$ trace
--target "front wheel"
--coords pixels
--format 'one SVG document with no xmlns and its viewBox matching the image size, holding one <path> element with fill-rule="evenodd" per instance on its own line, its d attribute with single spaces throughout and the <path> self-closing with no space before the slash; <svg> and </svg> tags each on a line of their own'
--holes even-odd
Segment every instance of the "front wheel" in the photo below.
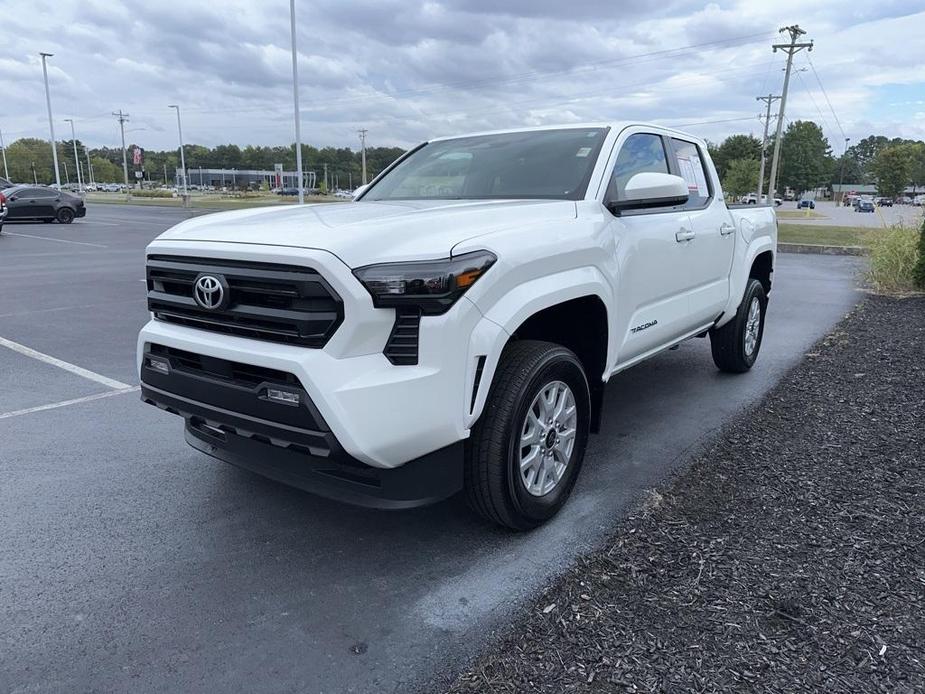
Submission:
<svg viewBox="0 0 925 694">
<path fill-rule="evenodd" d="M 68 224 L 72 223 L 75 217 L 75 212 L 71 209 L 66 207 L 62 207 L 57 214 L 57 219 L 59 223 L 64 224 Z"/>
<path fill-rule="evenodd" d="M 582 365 L 573 352 L 553 343 L 525 340 L 509 344 L 503 352 L 481 416 L 466 446 L 465 489 L 470 506 L 480 515 L 498 524 L 517 530 L 527 530 L 538 526 L 556 514 L 565 503 L 576 481 L 584 456 L 590 425 L 590 391 Z"/>
<path fill-rule="evenodd" d="M 749 370 L 756 361 L 762 342 L 767 304 L 767 298 L 763 285 L 756 279 L 750 278 L 742 301 L 739 306 L 735 317 L 724 326 L 710 330 L 711 349 L 714 362 L 721 371 L 736 373 L 742 373 Z"/>
</svg>

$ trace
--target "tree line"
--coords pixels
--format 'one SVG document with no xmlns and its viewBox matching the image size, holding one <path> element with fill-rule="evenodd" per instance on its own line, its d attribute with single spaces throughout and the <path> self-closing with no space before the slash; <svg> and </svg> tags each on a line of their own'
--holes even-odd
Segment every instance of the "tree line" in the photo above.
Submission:
<svg viewBox="0 0 925 694">
<path fill-rule="evenodd" d="M 876 185 L 880 195 L 896 197 L 909 185 L 925 189 L 925 142 L 873 135 L 860 140 L 839 157 L 835 157 L 822 129 L 814 121 L 794 121 L 789 124 L 781 137 L 781 154 L 777 191 L 789 188 L 802 192 L 838 183 Z M 273 170 L 275 164 L 282 164 L 286 171 L 295 171 L 295 146 L 220 145 L 212 148 L 191 143 L 184 148 L 187 169 L 209 168 Z M 751 134 L 734 134 L 719 143 L 707 143 L 726 193 L 737 196 L 756 191 L 762 142 Z M 54 175 L 51 150 L 48 141 L 35 138 L 22 138 L 10 144 L 6 152 L 10 178 L 15 182 L 53 183 Z M 327 163 L 330 186 L 361 182 L 361 153 L 348 148 L 321 147 L 302 145 L 303 170 L 315 170 L 320 183 Z M 94 181 L 117 183 L 123 180 L 121 148 L 101 147 L 88 150 Z M 173 150 L 145 150 L 145 179 L 164 182 L 173 184 L 179 163 L 179 151 Z M 370 180 L 405 151 L 397 147 L 367 147 L 367 170 Z M 62 180 L 76 182 L 73 142 L 66 140 L 57 144 Z M 87 172 L 87 153 L 79 139 L 77 146 L 83 177 Z M 772 136 L 767 149 L 768 162 L 763 190 L 769 189 L 770 157 L 774 144 Z M 134 167 L 131 162 L 133 144 L 128 146 L 130 178 L 134 179 Z"/>
<path fill-rule="evenodd" d="M 294 171 L 296 167 L 295 146 L 256 146 L 220 145 L 213 148 L 190 143 L 184 147 L 185 162 L 188 170 L 203 168 L 249 170 L 273 170 L 275 164 L 282 164 L 285 171 Z M 9 178 L 15 182 L 49 184 L 54 182 L 53 158 L 49 141 L 36 138 L 22 138 L 11 143 L 6 149 Z M 362 175 L 361 152 L 349 148 L 317 147 L 302 144 L 303 171 L 315 170 L 318 182 L 322 182 L 324 168 L 327 163 L 329 184 L 333 187 L 336 179 L 341 187 L 346 187 L 351 180 L 354 186 L 359 185 Z M 86 178 L 88 153 L 93 172 L 93 180 L 102 183 L 119 183 L 123 181 L 122 149 L 105 147 L 86 149 L 78 138 L 77 148 L 82 178 Z M 175 184 L 175 173 L 180 164 L 179 150 L 144 150 L 145 179 L 163 183 L 166 174 L 166 183 Z M 368 178 L 375 176 L 406 150 L 396 147 L 368 147 L 366 153 Z M 77 181 L 72 140 L 57 142 L 57 153 L 62 184 L 68 179 L 73 183 Z M 132 153 L 136 145 L 128 145 L 128 163 L 130 182 L 134 180 L 134 171 L 138 168 L 132 164 Z"/>
<path fill-rule="evenodd" d="M 865 138 L 850 147 L 838 158 L 833 155 L 832 148 L 820 127 L 813 121 L 794 121 L 789 124 L 781 138 L 781 151 L 777 192 L 789 187 L 799 193 L 838 184 L 876 185 L 879 195 L 893 197 L 900 196 L 907 186 L 925 189 L 925 142 L 874 135 Z M 719 144 L 707 143 L 726 193 L 737 196 L 756 191 L 760 168 L 761 141 L 752 135 L 738 134 L 728 137 Z M 773 135 L 766 151 L 767 163 L 763 191 L 769 188 L 770 160 L 774 145 Z"/>
</svg>

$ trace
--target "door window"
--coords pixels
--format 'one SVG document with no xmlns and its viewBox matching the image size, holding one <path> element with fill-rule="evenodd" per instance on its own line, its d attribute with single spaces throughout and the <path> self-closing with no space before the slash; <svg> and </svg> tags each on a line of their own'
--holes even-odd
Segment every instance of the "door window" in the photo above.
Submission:
<svg viewBox="0 0 925 694">
<path fill-rule="evenodd" d="M 671 138 L 671 144 L 679 175 L 684 179 L 688 186 L 689 198 L 684 208 L 700 208 L 707 204 L 711 196 L 709 181 L 700 151 L 696 144 L 682 140 Z"/>
<path fill-rule="evenodd" d="M 646 172 L 663 173 L 669 173 L 668 163 L 663 143 L 662 137 L 658 135 L 645 133 L 639 133 L 629 136 L 623 144 L 617 158 L 608 191 L 608 197 L 615 199 L 622 199 L 626 184 L 633 175 Z"/>
</svg>

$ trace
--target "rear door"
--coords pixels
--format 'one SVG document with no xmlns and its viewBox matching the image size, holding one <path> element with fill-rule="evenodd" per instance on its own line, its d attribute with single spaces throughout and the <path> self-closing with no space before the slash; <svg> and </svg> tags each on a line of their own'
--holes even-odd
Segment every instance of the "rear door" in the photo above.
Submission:
<svg viewBox="0 0 925 694">
<path fill-rule="evenodd" d="M 681 241 L 690 230 L 690 221 L 687 211 L 678 207 L 623 211 L 617 216 L 610 216 L 609 229 L 614 236 L 618 267 L 616 293 L 620 314 L 616 317 L 619 343 L 617 363 L 622 365 L 672 341 L 689 330 L 689 317 L 685 244 Z M 636 132 L 625 138 L 619 145 L 604 200 L 621 198 L 626 184 L 633 175 L 643 172 L 670 173 L 669 157 L 665 138 L 656 133 Z"/>
<path fill-rule="evenodd" d="M 672 172 L 684 178 L 688 185 L 689 198 L 684 207 L 689 216 L 693 237 L 684 244 L 685 267 L 691 282 L 688 290 L 690 317 L 696 323 L 701 324 L 715 320 L 720 315 L 727 303 L 729 291 L 729 277 L 733 260 L 736 234 L 732 218 L 717 188 L 709 161 L 697 143 L 673 137 L 669 140 Z"/>
</svg>

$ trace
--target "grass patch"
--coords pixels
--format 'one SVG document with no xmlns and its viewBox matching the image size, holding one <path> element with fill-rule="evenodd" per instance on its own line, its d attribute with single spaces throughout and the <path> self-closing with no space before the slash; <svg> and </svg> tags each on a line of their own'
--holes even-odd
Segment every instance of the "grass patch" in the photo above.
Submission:
<svg viewBox="0 0 925 694">
<path fill-rule="evenodd" d="M 189 208 L 227 210 L 266 206 L 273 206 L 294 204 L 298 201 L 296 196 L 261 195 L 257 196 L 227 197 L 221 196 L 197 196 L 190 199 Z M 182 199 L 178 197 L 152 197 L 140 196 L 134 191 L 130 200 L 123 194 L 107 194 L 91 193 L 86 196 L 86 200 L 91 203 L 126 205 L 151 205 L 156 206 L 183 207 Z M 306 196 L 306 203 L 329 202 L 343 202 L 344 199 L 331 196 Z"/>
<path fill-rule="evenodd" d="M 779 210 L 775 211 L 778 218 L 787 219 L 826 219 L 827 216 L 813 210 Z"/>
<path fill-rule="evenodd" d="M 896 226 L 872 237 L 869 243 L 871 251 L 868 279 L 875 290 L 882 293 L 895 294 L 902 294 L 915 291 L 916 287 L 915 267 L 919 258 L 919 231 L 915 228 Z"/>
<path fill-rule="evenodd" d="M 794 243 L 845 246 L 864 246 L 869 244 L 872 239 L 885 233 L 883 229 L 840 226 L 803 225 L 790 223 L 780 223 L 779 228 L 779 241 L 783 243 Z"/>
</svg>

